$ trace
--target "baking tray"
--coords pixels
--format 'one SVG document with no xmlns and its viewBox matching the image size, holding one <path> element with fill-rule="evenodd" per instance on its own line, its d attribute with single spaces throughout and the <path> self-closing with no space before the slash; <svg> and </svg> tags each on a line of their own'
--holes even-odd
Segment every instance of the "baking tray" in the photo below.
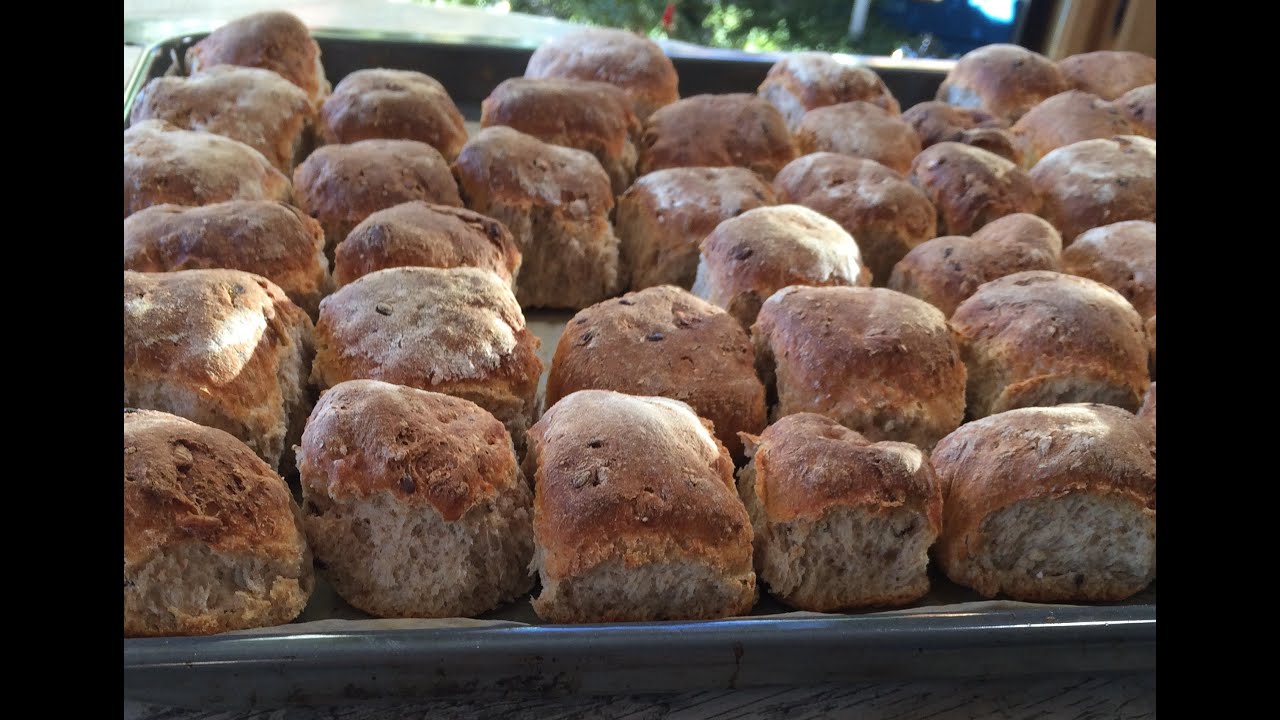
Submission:
<svg viewBox="0 0 1280 720">
<path fill-rule="evenodd" d="M 472 620 L 374 620 L 345 604 L 322 579 L 302 616 L 291 625 L 199 638 L 125 639 L 124 644 L 124 695 L 129 700 L 201 708 L 323 704 L 528 691 L 545 694 L 673 692 L 765 686 L 930 678 L 986 678 L 1055 673 L 1154 672 L 1156 653 L 1155 584 L 1122 604 L 1079 606 L 988 601 L 934 573 L 931 594 L 910 607 L 893 611 L 832 614 L 790 612 L 765 595 L 750 616 L 716 621 L 555 625 L 541 623 L 525 599 Z M 354 70 L 376 66 L 422 70 L 443 82 L 474 130 L 481 100 L 504 78 L 522 75 L 533 46 L 494 44 L 470 38 L 315 30 L 327 76 L 333 84 Z M 753 92 L 778 56 L 668 47 L 679 74 L 681 96 L 713 92 Z M 880 74 L 904 108 L 933 97 L 952 61 L 859 58 Z M 146 49 L 125 90 L 125 120 L 137 91 L 151 78 L 181 72 L 185 50 L 204 35 L 177 37 Z M 528 312 L 528 327 L 543 340 L 539 354 L 547 368 L 569 312 Z"/>
</svg>

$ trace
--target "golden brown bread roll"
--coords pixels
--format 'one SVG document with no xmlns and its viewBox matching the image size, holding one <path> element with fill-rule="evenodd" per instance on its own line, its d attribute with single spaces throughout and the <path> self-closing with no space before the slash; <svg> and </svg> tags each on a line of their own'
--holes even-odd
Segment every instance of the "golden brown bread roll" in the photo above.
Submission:
<svg viewBox="0 0 1280 720">
<path fill-rule="evenodd" d="M 759 578 L 767 584 L 772 595 L 795 609 L 822 612 L 861 607 L 906 605 L 929 592 L 928 551 L 941 529 L 942 494 L 925 454 L 911 443 L 874 442 L 824 416 L 807 412 L 784 417 L 757 437 L 744 434 L 753 459 L 739 474 L 738 488 L 753 524 L 755 564 Z"/>
<path fill-rule="evenodd" d="M 829 218 L 800 205 L 781 205 L 754 209 L 723 222 L 704 240 L 692 293 L 725 309 L 745 327 L 751 327 L 763 301 L 780 289 L 793 285 L 829 286 L 836 285 L 869 285 L 871 276 L 862 261 L 858 246 L 850 234 Z"/>
<path fill-rule="evenodd" d="M 866 267 L 871 271 L 873 284 L 884 285 L 897 261 L 913 247 L 936 236 L 937 213 L 925 193 L 910 183 L 900 174 L 872 160 L 821 152 L 802 156 L 790 163 L 779 172 L 773 183 L 780 202 L 803 205 L 835 221 L 855 239 Z"/>
<path fill-rule="evenodd" d="M 584 28 L 545 42 L 536 49 L 530 58 L 524 76 L 530 78 L 560 78 L 608 82 L 624 90 L 633 102 L 636 116 L 642 122 L 659 108 L 678 100 L 678 78 L 673 64 L 658 45 L 649 39 L 631 32 L 609 28 Z"/>
<path fill-rule="evenodd" d="M 641 127 L 630 99 L 622 89 L 604 82 L 555 78 L 509 78 L 498 85 L 482 103 L 480 127 L 507 126 L 551 144 L 579 149 L 592 153 L 609 175 L 614 196 L 622 194 L 634 181 Z"/>
<path fill-rule="evenodd" d="M 134 124 L 149 119 L 163 119 L 182 129 L 214 133 L 245 143 L 267 157 L 276 169 L 290 174 L 295 160 L 307 149 L 307 135 L 314 117 L 314 109 L 306 92 L 272 71 L 220 64 L 191 77 L 169 76 L 154 78 L 142 89 L 134 100 L 130 120 Z"/>
<path fill-rule="evenodd" d="M 1011 410 L 966 424 L 938 443 L 930 459 L 944 490 L 943 528 L 933 555 L 949 578 L 990 598 L 1000 596 L 1030 602 L 1102 602 L 1123 600 L 1147 587 L 1156 576 L 1156 447 L 1154 430 L 1130 412 L 1105 405 L 1071 404 Z"/>
<path fill-rule="evenodd" d="M 333 289 L 328 264 L 323 252 L 324 233 L 316 221 L 292 206 L 272 201 L 230 201 L 193 208 L 167 204 L 148 207 L 124 220 L 124 269 L 142 272 L 165 272 L 194 269 L 227 268 L 258 274 L 275 283 L 314 320 L 321 298 Z"/>
<path fill-rule="evenodd" d="M 492 271 L 509 283 L 513 283 L 521 263 L 521 255 L 509 231 L 498 221 L 467 209 L 418 201 L 412 201 L 374 212 L 359 224 L 335 249 L 334 280 L 340 287 L 372 272 L 392 267 L 415 266 L 444 268 L 459 267 L 476 267 Z"/>
<path fill-rule="evenodd" d="M 874 160 L 900 173 L 909 172 L 912 161 L 922 148 L 919 137 L 909 123 L 873 104 L 866 102 L 849 102 L 817 108 L 806 113 L 793 128 L 798 153 L 802 155 L 818 152 L 830 152 Z"/>
<path fill-rule="evenodd" d="M 298 453 L 305 525 L 319 568 L 341 597 L 355 607 L 379 617 L 473 617 L 525 593 L 532 585 L 532 494 L 518 468 L 510 437 L 498 419 L 468 400 L 372 380 L 354 380 L 336 385 L 323 395 L 309 419 Z"/>
<path fill-rule="evenodd" d="M 1126 220 L 1156 221 L 1156 142 L 1147 138 L 1135 136 L 1120 136 L 1115 138 L 1087 140 L 1056 149 L 1040 160 L 1030 172 L 1030 176 L 1043 201 L 1040 214 L 1059 230 L 1066 245 L 1070 245 L 1079 234 L 1096 227 Z"/>
<path fill-rule="evenodd" d="M 314 400 L 307 386 L 307 370 L 312 357 L 312 322 L 275 284 L 260 276 L 236 270 L 202 269 L 163 273 L 124 272 L 124 406 L 172 412 L 200 424 L 225 431 L 247 444 L 274 469 L 292 468 L 292 451 Z"/>
<path fill-rule="evenodd" d="M 747 614 L 758 596 L 751 558 L 752 529 L 747 513 L 734 489 L 733 464 L 726 449 L 686 404 L 665 398 L 639 397 L 601 390 L 583 390 L 563 398 L 531 428 L 523 469 L 535 486 L 534 514 L 535 566 L 541 581 L 541 593 L 533 599 L 533 610 L 547 622 L 565 623 L 708 619 Z"/>
<path fill-rule="evenodd" d="M 1124 135 L 1144 135 L 1143 130 L 1132 125 L 1117 106 L 1095 95 L 1077 90 L 1071 90 L 1048 98 L 1030 110 L 1012 127 L 1011 131 L 1022 145 L 1023 166 L 1030 168 L 1052 150 L 1080 141 Z"/>
<path fill-rule="evenodd" d="M 1126 116 L 1134 126 L 1141 129 L 1140 134 L 1156 139 L 1156 86 L 1152 84 L 1136 88 L 1118 98 L 1115 103 Z"/>
<path fill-rule="evenodd" d="M 1148 381 L 1147 364 L 1148 355 L 1140 316 L 1119 293 L 1093 280 L 1051 271 L 1027 271 L 1008 275 L 984 284 L 957 308 L 951 318 L 968 372 L 967 404 L 970 415 L 979 418 L 1016 408 L 1080 402 L 1104 403 L 1135 411 Z"/>
<path fill-rule="evenodd" d="M 1056 229 L 1045 220 L 1027 213 L 1015 213 L 987 224 L 972 236 L 945 236 L 932 239 L 915 247 L 896 264 L 888 284 L 890 288 L 924 300 L 951 317 L 957 307 L 984 283 L 1017 272 L 1032 270 L 1061 270 L 1062 240 Z"/>
<path fill-rule="evenodd" d="M 1062 254 L 1064 272 L 1089 278 L 1109 286 L 1125 297 L 1144 320 L 1156 315 L 1156 224 L 1148 221 L 1124 221 L 1092 229 L 1080 235 Z"/>
<path fill-rule="evenodd" d="M 535 395 L 543 366 L 536 353 L 541 341 L 526 329 L 524 317 L 508 285 L 495 273 L 476 268 L 397 267 L 376 271 L 347 284 L 322 301 L 316 329 L 316 354 L 310 379 L 321 391 L 352 379 L 372 379 L 460 397 L 476 403 L 504 423 L 518 447 L 523 447 L 524 433 L 535 411 Z"/>
<path fill-rule="evenodd" d="M 1095 51 L 1073 55 L 1058 61 L 1057 66 L 1069 86 L 1098 96 L 1105 100 L 1114 100 L 1135 88 L 1156 83 L 1156 59 L 1134 51 Z"/>
<path fill-rule="evenodd" d="M 1022 47 L 1010 44 L 991 44 L 973 50 L 961 57 L 940 85 L 935 99 L 960 107 L 981 110 L 1011 122 L 1015 121 L 1033 107 L 1045 99 L 1069 89 L 1065 79 L 1056 65 L 1046 57 Z"/>
<path fill-rule="evenodd" d="M 152 119 L 134 124 L 124 132 L 124 217 L 152 205 L 169 204 L 196 206 L 234 200 L 273 200 L 288 202 L 291 197 L 290 180 L 273 166 L 268 158 L 244 143 L 211 133 L 183 130 L 163 120 Z"/>
<path fill-rule="evenodd" d="M 698 95 L 680 100 L 657 111 L 645 121 L 636 173 L 641 176 L 660 169 L 675 167 L 745 167 L 758 173 L 767 181 L 796 156 L 795 144 L 783 118 L 776 109 L 755 95 L 738 93 L 717 95 Z"/>
<path fill-rule="evenodd" d="M 795 129 L 803 116 L 813 109 L 847 102 L 864 101 L 871 103 L 893 115 L 901 113 L 899 104 L 881 78 L 871 69 L 843 62 L 827 52 L 792 52 L 771 66 L 765 79 L 757 90 L 758 94 L 781 112 L 790 128 Z"/>
<path fill-rule="evenodd" d="M 302 612 L 315 586 L 311 559 L 297 506 L 286 483 L 244 443 L 223 432 L 164 412 L 124 409 L 124 637 L 202 635 L 289 623 Z"/>
<path fill-rule="evenodd" d="M 319 141 L 325 144 L 348 144 L 370 139 L 397 139 L 423 142 L 434 148 L 448 161 L 453 160 L 468 138 L 463 116 L 442 84 L 432 77 L 420 72 L 382 68 L 356 70 L 342 79 L 321 107 L 318 126 Z"/>
<path fill-rule="evenodd" d="M 626 283 L 619 265 L 619 243 L 608 220 L 614 201 L 609 179 L 597 159 L 585 151 L 553 145 L 505 126 L 486 127 L 468 142 L 452 167 L 468 207 L 501 222 L 510 230 L 523 257 L 514 292 L 522 307 L 582 308 L 618 293 Z"/>
<path fill-rule="evenodd" d="M 759 433 L 766 425 L 765 389 L 755 374 L 754 355 L 749 335 L 737 321 L 719 308 L 703 301 L 682 289 L 662 285 L 608 300 L 578 312 L 567 325 L 556 348 L 546 385 L 545 407 L 553 407 L 561 398 L 583 389 L 607 389 L 634 395 L 667 397 L 685 402 L 700 416 L 713 422 L 715 435 L 736 460 L 743 457 L 738 432 Z"/>
<path fill-rule="evenodd" d="M 976 147 L 954 142 L 941 142 L 923 151 L 913 161 L 908 179 L 923 190 L 938 212 L 938 233 L 944 235 L 969 235 L 1000 217 L 1016 213 L 1038 214 L 1042 200 L 1028 173 L 1004 158 Z"/>
<path fill-rule="evenodd" d="M 211 67 L 223 64 L 261 68 L 275 72 L 306 92 L 315 108 L 319 107 L 330 88 L 321 61 L 320 49 L 301 20 L 292 14 L 281 11 L 267 11 L 244 16 L 221 26 L 190 48 L 186 54 L 186 66 L 193 76 Z"/>
<path fill-rule="evenodd" d="M 752 331 L 758 371 L 778 400 L 772 416 L 781 417 L 801 412 L 813 412 L 825 415 L 874 441 L 887 440 L 909 442 L 926 449 L 958 426 L 963 418 L 966 371 L 953 334 L 941 312 L 922 301 L 888 289 L 839 287 L 788 287 L 765 300 Z"/>
<path fill-rule="evenodd" d="M 723 221 L 755 208 L 776 204 L 777 200 L 772 189 L 755 172 L 740 167 L 670 168 L 653 172 L 638 179 L 617 201 L 616 231 L 620 241 L 621 260 L 629 277 L 632 291 L 667 283 L 689 289 L 694 282 L 701 242 Z"/>
</svg>

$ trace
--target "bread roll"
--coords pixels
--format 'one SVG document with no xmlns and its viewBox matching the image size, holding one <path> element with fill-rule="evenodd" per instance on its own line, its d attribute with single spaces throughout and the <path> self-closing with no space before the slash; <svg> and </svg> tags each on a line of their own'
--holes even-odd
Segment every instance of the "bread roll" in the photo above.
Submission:
<svg viewBox="0 0 1280 720">
<path fill-rule="evenodd" d="M 1156 314 L 1156 224 L 1148 221 L 1125 221 L 1092 229 L 1080 235 L 1062 254 L 1064 272 L 1089 278 L 1109 286 L 1125 297 L 1144 320 Z"/>
<path fill-rule="evenodd" d="M 202 635 L 289 623 L 302 612 L 314 588 L 312 561 L 296 504 L 286 483 L 246 445 L 223 431 L 196 424 L 166 412 L 124 409 L 124 637 Z"/>
<path fill-rule="evenodd" d="M 736 460 L 743 457 L 739 432 L 758 433 L 766 426 L 765 390 L 755 373 L 754 354 L 748 332 L 729 314 L 679 288 L 661 285 L 600 303 L 578 312 L 566 327 L 557 347 L 547 380 L 545 406 L 553 407 L 561 398 L 583 389 L 604 389 L 642 396 L 662 396 L 686 402 L 698 415 L 713 422 L 715 435 Z"/>
<path fill-rule="evenodd" d="M 971 236 L 945 236 L 932 239 L 913 248 L 894 268 L 888 284 L 890 288 L 926 301 L 951 317 L 957 307 L 984 283 L 1013 273 L 1032 270 L 1061 270 L 1062 240 L 1056 229 L 1046 221 L 1034 215 L 1017 213 L 993 221 Z"/>
<path fill-rule="evenodd" d="M 783 118 L 776 109 L 755 95 L 738 94 L 698 95 L 680 100 L 654 113 L 645 123 L 641 141 L 637 172 L 641 176 L 660 169 L 676 167 L 746 167 L 768 180 L 797 155 L 794 142 Z"/>
<path fill-rule="evenodd" d="M 1145 331 L 1149 353 L 1149 367 L 1150 375 L 1153 380 L 1156 378 L 1156 315 L 1152 314 L 1147 320 L 1145 324 Z"/>
<path fill-rule="evenodd" d="M 870 273 L 863 264 L 857 242 L 835 222 L 816 212 L 800 205 L 780 205 L 752 210 L 721 223 L 704 241 L 692 293 L 725 309 L 747 329 L 754 321 L 763 301 L 777 291 L 791 285 L 829 286 L 834 285 L 870 285 Z"/>
<path fill-rule="evenodd" d="M 532 585 L 532 494 L 519 470 L 509 434 L 491 414 L 464 399 L 371 380 L 354 380 L 336 385 L 322 396 L 310 418 L 298 452 L 306 528 L 319 568 L 341 597 L 355 607 L 378 617 L 473 617 L 527 592 Z"/>
<path fill-rule="evenodd" d="M 494 273 L 476 268 L 399 267 L 376 271 L 347 284 L 322 302 L 316 329 L 316 355 L 310 379 L 322 390 L 352 379 L 372 379 L 460 397 L 476 403 L 504 423 L 519 449 L 535 408 L 535 395 L 543 366 L 536 353 L 541 341 L 525 327 L 525 320 L 508 285 Z"/>
<path fill-rule="evenodd" d="M 305 91 L 316 109 L 330 90 L 321 61 L 320 49 L 301 20 L 292 14 L 281 11 L 267 11 L 244 16 L 221 26 L 187 50 L 186 67 L 193 76 L 213 66 L 224 64 L 260 68 L 275 72 Z"/>
<path fill-rule="evenodd" d="M 1134 136 L 1121 136 L 1116 138 L 1088 140 L 1061 147 L 1042 158 L 1029 174 L 1044 202 L 1040 215 L 1056 226 L 1068 246 L 1083 232 L 1096 227 L 1126 220 L 1145 220 L 1154 222 L 1156 214 L 1156 142 L 1147 138 Z"/>
<path fill-rule="evenodd" d="M 140 273 L 124 270 L 124 406 L 166 411 L 204 425 L 226 431 L 249 446 L 274 469 L 293 467 L 293 449 L 314 400 L 307 386 L 307 370 L 313 354 L 311 320 L 279 287 L 262 277 L 238 270 L 200 269 L 166 273 Z"/>
<path fill-rule="evenodd" d="M 950 579 L 989 598 L 1000 596 L 1031 602 L 1106 602 L 1123 600 L 1148 586 L 1155 577 L 1156 486 L 1155 435 L 1151 428 L 1128 411 L 1104 405 L 1072 404 L 1011 410 L 966 424 L 939 443 L 930 459 L 944 490 L 943 529 L 933 556 Z"/>
<path fill-rule="evenodd" d="M 610 178 L 613 195 L 621 195 L 634 181 L 641 127 L 630 99 L 622 89 L 604 82 L 555 78 L 509 78 L 498 85 L 481 104 L 481 127 L 507 126 L 551 144 L 584 150 L 594 155 Z"/>
<path fill-rule="evenodd" d="M 389 139 L 371 139 L 344 145 L 326 145 L 315 150 L 293 173 L 298 206 L 321 223 L 326 235 L 326 253 L 332 256 L 335 246 L 346 238 L 353 228 L 374 212 L 415 200 L 459 207 L 463 204 L 448 165 L 443 156 L 431 146 L 417 141 Z"/>
<path fill-rule="evenodd" d="M 442 84 L 432 77 L 421 72 L 382 68 L 356 70 L 342 79 L 321 107 L 318 126 L 320 142 L 327 144 L 348 144 L 371 139 L 396 139 L 423 142 L 434 148 L 448 161 L 452 161 L 468 138 L 463 116 Z"/>
<path fill-rule="evenodd" d="M 943 235 L 969 235 L 996 219 L 1015 213 L 1038 214 L 1042 204 L 1040 194 L 1027 173 L 1010 161 L 979 148 L 954 142 L 942 142 L 922 151 L 913 161 L 908 179 L 923 190 L 938 212 L 938 232 Z"/>
<path fill-rule="evenodd" d="M 1149 423 L 1154 431 L 1156 427 L 1156 382 L 1152 381 L 1144 397 L 1142 405 L 1137 414 L 1139 418 Z"/>
<path fill-rule="evenodd" d="M 150 206 L 170 203 L 191 206 L 205 205 L 231 200 L 275 200 L 288 202 L 292 194 L 289 179 L 274 167 L 264 155 L 241 142 L 210 133 L 183 130 L 163 120 L 146 120 L 133 125 L 124 132 L 124 217 Z"/>
<path fill-rule="evenodd" d="M 909 172 L 912 161 L 921 150 L 921 142 L 913 127 L 899 117 L 867 102 L 852 102 L 821 107 L 808 112 L 795 126 L 794 131 L 798 153 L 802 155 L 825 151 L 874 160 L 900 173 Z"/>
<path fill-rule="evenodd" d="M 857 101 L 864 101 L 873 104 L 891 114 L 900 114 L 899 104 L 881 78 L 869 68 L 846 63 L 825 52 L 795 52 L 787 54 L 772 66 L 757 93 L 781 112 L 790 128 L 795 129 L 806 113 L 817 108 Z"/>
<path fill-rule="evenodd" d="M 1032 167 L 1045 155 L 1053 150 L 1073 143 L 1091 139 L 1108 138 L 1119 135 L 1144 134 L 1142 129 L 1134 127 L 1116 105 L 1092 94 L 1072 89 L 1049 98 L 1030 110 L 1011 129 L 1022 145 L 1024 167 Z"/>
<path fill-rule="evenodd" d="M 1046 57 L 1022 47 L 1010 44 L 991 44 L 972 50 L 959 59 L 938 88 L 936 99 L 959 107 L 977 109 L 1013 122 L 1045 99 L 1069 89 L 1066 80 L 1056 65 Z"/>
<path fill-rule="evenodd" d="M 909 442 L 926 449 L 958 426 L 963 418 L 966 372 L 953 334 L 941 313 L 927 303 L 888 289 L 789 287 L 774 294 L 763 305 L 752 331 L 758 371 L 777 400 L 774 418 L 807 411 L 825 415 L 873 441 L 888 440 Z"/>
<path fill-rule="evenodd" d="M 521 255 L 509 231 L 498 221 L 467 209 L 413 201 L 374 212 L 359 224 L 335 249 L 334 278 L 340 287 L 372 272 L 392 267 L 419 266 L 443 268 L 460 267 L 476 267 L 492 271 L 509 283 L 513 282 L 521 263 Z"/>
<path fill-rule="evenodd" d="M 1135 88 L 1156 83 L 1156 59 L 1140 53 L 1131 51 L 1096 51 L 1073 55 L 1058 61 L 1057 66 L 1070 87 L 1096 95 L 1106 100 L 1114 100 Z"/>
<path fill-rule="evenodd" d="M 166 76 L 152 79 L 135 98 L 131 113 L 131 124 L 150 119 L 165 120 L 182 129 L 214 133 L 242 142 L 260 152 L 282 173 L 291 173 L 295 161 L 307 148 L 307 135 L 314 116 L 314 109 L 306 92 L 270 70 L 220 65 L 191 77 Z"/>
<path fill-rule="evenodd" d="M 753 524 L 756 573 L 775 597 L 795 609 L 822 612 L 863 607 L 904 605 L 920 598 L 929 591 L 928 550 L 941 530 L 942 494 L 924 453 L 912 444 L 893 442 L 874 443 L 820 414 L 800 413 L 782 418 L 759 437 L 743 435 L 753 449 L 751 462 L 739 473 L 738 488 Z"/>
<path fill-rule="evenodd" d="M 1135 127 L 1140 129 L 1139 134 L 1152 138 L 1156 138 L 1156 86 L 1152 84 L 1133 89 L 1117 99 L 1115 103 Z"/>
<path fill-rule="evenodd" d="M 619 267 L 619 244 L 608 219 L 614 204 L 609 178 L 595 157 L 584 151 L 552 145 L 506 126 L 487 127 L 469 141 L 452 167 L 468 207 L 503 223 L 511 232 L 523 257 L 515 291 L 521 307 L 582 308 L 619 293 L 626 283 Z"/>
<path fill-rule="evenodd" d="M 619 87 L 631 98 L 637 118 L 642 122 L 659 108 L 679 100 L 677 73 L 671 61 L 654 41 L 631 32 L 608 28 L 584 28 L 547 41 L 537 48 L 530 58 L 524 76 L 530 78 L 564 78 L 574 80 L 604 81 Z"/>
<path fill-rule="evenodd" d="M 803 205 L 835 221 L 856 240 L 862 257 L 872 275 L 874 285 L 885 285 L 895 263 L 912 248 L 936 235 L 937 214 L 925 193 L 905 180 L 903 176 L 874 161 L 831 153 L 815 153 L 798 158 L 777 174 L 773 184 L 780 202 Z"/>
<path fill-rule="evenodd" d="M 1134 412 L 1148 382 L 1146 345 L 1140 316 L 1119 293 L 1093 280 L 1049 271 L 1018 272 L 984 284 L 957 308 L 951 318 L 968 372 L 967 404 L 970 416 L 978 418 L 1016 408 L 1080 402 L 1106 403 Z"/>
<path fill-rule="evenodd" d="M 719 223 L 751 209 L 777 204 L 773 189 L 755 173 L 739 167 L 714 168 L 671 168 L 652 172 L 637 180 L 617 201 L 616 231 L 620 241 L 621 260 L 629 276 L 632 291 L 668 283 L 689 289 L 694 282 L 701 243 Z"/>
<path fill-rule="evenodd" d="M 282 203 L 266 201 L 229 201 L 193 208 L 167 204 L 148 207 L 124 220 L 124 269 L 145 272 L 167 272 L 194 269 L 227 268 L 259 274 L 277 285 L 314 320 L 320 300 L 333 289 L 328 264 L 323 252 L 324 233 L 317 222 L 297 209 Z"/>
<path fill-rule="evenodd" d="M 914 106 L 902 114 L 902 119 L 914 127 L 924 149 L 941 142 L 958 142 L 986 150 L 1020 165 L 1022 161 L 1021 152 L 1008 130 L 1008 122 L 979 110 L 958 107 L 939 101 L 925 101 Z"/>
<path fill-rule="evenodd" d="M 751 558 L 752 529 L 747 513 L 734 490 L 733 465 L 726 448 L 713 437 L 707 422 L 697 417 L 684 403 L 664 398 L 638 397 L 603 390 L 584 390 L 563 398 L 532 427 L 522 469 L 534 482 L 534 566 L 541 580 L 541 593 L 533 599 L 533 609 L 546 622 L 571 623 L 708 619 L 747 614 L 758 596 Z"/>
</svg>

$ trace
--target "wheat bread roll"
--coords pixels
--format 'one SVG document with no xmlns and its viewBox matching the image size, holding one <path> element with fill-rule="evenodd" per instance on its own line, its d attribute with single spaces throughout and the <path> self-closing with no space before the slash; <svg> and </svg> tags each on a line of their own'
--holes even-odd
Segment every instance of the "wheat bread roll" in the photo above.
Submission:
<svg viewBox="0 0 1280 720">
<path fill-rule="evenodd" d="M 405 618 L 474 617 L 522 595 L 532 587 L 532 493 L 520 471 L 509 434 L 494 416 L 468 400 L 374 380 L 354 380 L 337 384 L 322 396 L 308 422 L 298 454 L 305 526 L 320 571 L 345 601 L 374 616 Z"/>
<path fill-rule="evenodd" d="M 957 142 L 981 148 L 1020 165 L 1022 161 L 1021 151 L 1008 129 L 1008 122 L 980 110 L 958 107 L 939 101 L 924 101 L 913 106 L 902 114 L 902 119 L 913 127 L 920 139 L 922 148 L 927 148 L 940 142 Z"/>
<path fill-rule="evenodd" d="M 539 46 L 530 57 L 525 73 L 527 78 L 556 78 L 607 82 L 620 88 L 631 98 L 636 116 L 641 122 L 658 109 L 679 100 L 678 77 L 673 64 L 660 47 L 650 39 L 631 32 L 609 28 L 585 28 L 552 39 Z"/>
<path fill-rule="evenodd" d="M 1115 104 L 1126 116 L 1134 127 L 1140 129 L 1136 134 L 1156 139 L 1156 87 L 1154 83 L 1133 89 L 1116 99 Z"/>
<path fill-rule="evenodd" d="M 1125 297 L 1145 321 L 1156 314 L 1156 223 L 1137 220 L 1104 225 L 1081 234 L 1062 254 L 1063 271 L 1075 275 L 1086 277 L 1109 286 Z"/>
<path fill-rule="evenodd" d="M 1146 130 L 1134 126 L 1117 105 L 1092 94 L 1078 90 L 1070 90 L 1047 99 L 1030 110 L 1012 126 L 1011 131 L 1022 145 L 1023 167 L 1031 168 L 1044 156 L 1057 148 L 1090 139 L 1103 139 L 1121 135 L 1144 135 Z"/>
<path fill-rule="evenodd" d="M 1070 87 L 1096 95 L 1106 100 L 1113 100 L 1138 87 L 1156 83 L 1156 58 L 1132 51 L 1109 51 L 1105 50 L 1075 54 L 1058 61 L 1056 65 Z"/>
<path fill-rule="evenodd" d="M 1127 411 L 1106 405 L 1068 404 L 1010 410 L 966 424 L 939 443 L 929 458 L 944 490 L 942 531 L 933 558 L 950 579 L 989 598 L 1000 596 L 1031 602 L 1115 602 L 1145 589 L 1156 577 L 1156 489 L 1155 434 L 1150 426 Z"/>
<path fill-rule="evenodd" d="M 530 429 L 528 451 L 521 466 L 534 485 L 534 564 L 542 588 L 531 604 L 540 618 L 553 623 L 571 623 L 709 619 L 748 614 L 758 596 L 752 562 L 752 530 L 748 515 L 734 488 L 732 459 L 705 422 L 683 403 L 665 398 L 639 397 L 602 390 L 581 390 L 562 399 Z"/>
<path fill-rule="evenodd" d="M 1013 123 L 1033 107 L 1047 98 L 1069 89 L 1066 80 L 1057 66 L 1045 56 L 1022 47 L 1010 44 L 991 44 L 973 50 L 961 57 L 943 80 L 936 94 L 936 99 L 958 107 L 977 109 Z"/>
<path fill-rule="evenodd" d="M 124 637 L 204 635 L 285 624 L 301 614 L 314 588 L 312 557 L 304 535 L 299 510 L 285 481 L 244 443 L 226 433 L 161 411 L 124 409 Z"/>
<path fill-rule="evenodd" d="M 900 173 L 909 172 L 912 161 L 922 148 L 920 139 L 912 126 L 900 117 L 868 102 L 856 101 L 817 108 L 806 113 L 793 128 L 798 153 L 802 155 L 819 152 L 832 152 L 876 161 Z"/>
<path fill-rule="evenodd" d="M 738 475 L 738 488 L 753 524 L 755 565 L 759 576 L 775 597 L 794 609 L 823 612 L 854 608 L 898 606 L 918 600 L 929 591 L 928 551 L 941 529 L 942 495 L 925 453 L 909 443 L 872 442 L 827 417 L 809 412 L 784 417 L 757 436 L 743 435 L 753 459 Z"/>
<path fill-rule="evenodd" d="M 188 71 L 194 76 L 210 68 L 222 64 L 259 68 L 275 72 L 306 92 L 314 108 L 319 108 L 330 88 L 321 60 L 321 50 L 301 20 L 288 12 L 268 11 L 243 16 L 220 27 L 188 49 L 185 60 Z"/>
<path fill-rule="evenodd" d="M 775 108 L 756 95 L 734 93 L 697 95 L 682 99 L 657 111 L 645 121 L 640 143 L 637 174 L 641 176 L 657 170 L 675 167 L 746 167 L 768 180 L 797 155 L 794 141 L 783 117 Z"/>
<path fill-rule="evenodd" d="M 806 113 L 817 108 L 857 101 L 871 103 L 893 115 L 900 114 L 900 105 L 881 78 L 871 69 L 841 61 L 829 53 L 811 51 L 789 53 L 771 67 L 757 91 L 760 96 L 774 106 L 785 118 L 789 127 L 794 130 Z"/>
<path fill-rule="evenodd" d="M 321 144 L 348 144 L 371 139 L 396 139 L 423 142 L 434 148 L 448 161 L 453 160 L 468 138 L 463 116 L 443 85 L 433 77 L 417 71 L 382 68 L 368 68 L 355 71 L 343 78 L 324 101 L 319 113 L 318 136 Z"/>
<path fill-rule="evenodd" d="M 1040 214 L 1058 229 L 1066 245 L 1070 245 L 1080 234 L 1093 228 L 1127 220 L 1156 221 L 1156 142 L 1148 138 L 1130 135 L 1106 139 L 1087 140 L 1058 148 L 1045 156 L 1030 170 L 1030 177 L 1043 202 Z"/>
<path fill-rule="evenodd" d="M 976 147 L 954 142 L 942 142 L 925 149 L 913 161 L 908 179 L 923 191 L 937 210 L 939 235 L 970 235 L 985 225 L 1004 216 L 1017 213 L 1039 214 L 1042 206 L 1041 192 L 1028 173 L 1009 160 Z"/>
</svg>

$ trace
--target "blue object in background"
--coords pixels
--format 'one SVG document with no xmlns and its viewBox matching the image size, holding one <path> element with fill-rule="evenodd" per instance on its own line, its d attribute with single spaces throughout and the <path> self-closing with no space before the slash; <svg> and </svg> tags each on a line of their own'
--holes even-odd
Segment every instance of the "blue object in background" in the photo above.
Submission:
<svg viewBox="0 0 1280 720">
<path fill-rule="evenodd" d="M 948 55 L 960 55 L 987 44 L 1012 42 L 1015 21 L 1019 6 L 1025 4 L 1025 0 L 876 0 L 871 7 L 871 12 L 900 31 L 911 34 L 931 34 Z"/>
</svg>

